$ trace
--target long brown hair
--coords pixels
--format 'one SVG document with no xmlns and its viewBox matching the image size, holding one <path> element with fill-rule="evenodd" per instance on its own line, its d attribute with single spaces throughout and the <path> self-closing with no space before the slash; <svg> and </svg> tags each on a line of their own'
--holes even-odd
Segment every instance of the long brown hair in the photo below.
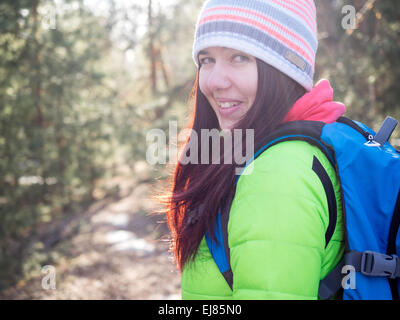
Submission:
<svg viewBox="0 0 400 320">
<path fill-rule="evenodd" d="M 179 270 L 183 269 L 184 265 L 195 257 L 200 243 L 207 230 L 214 238 L 213 230 L 218 208 L 234 193 L 236 175 L 235 171 L 237 167 L 235 163 L 227 164 L 223 161 L 218 164 L 202 164 L 199 160 L 197 165 L 193 163 L 183 164 L 178 161 L 173 174 L 170 188 L 167 195 L 166 212 L 167 220 L 172 238 L 172 248 Z M 236 125 L 234 129 L 254 129 L 254 151 L 261 147 L 262 140 L 280 124 L 295 102 L 305 93 L 305 89 L 296 82 L 276 69 L 257 59 L 258 77 L 258 87 L 255 102 L 242 120 Z M 193 89 L 194 108 L 191 120 L 188 127 L 198 133 L 203 129 L 219 129 L 219 124 L 216 115 L 205 96 L 200 92 L 197 71 L 196 80 Z M 188 151 L 191 142 L 190 137 L 183 146 L 183 153 Z M 244 134 L 242 144 L 242 154 L 246 154 L 245 151 Z M 220 157 L 223 158 L 223 150 Z M 200 158 L 200 149 L 198 154 Z"/>
</svg>

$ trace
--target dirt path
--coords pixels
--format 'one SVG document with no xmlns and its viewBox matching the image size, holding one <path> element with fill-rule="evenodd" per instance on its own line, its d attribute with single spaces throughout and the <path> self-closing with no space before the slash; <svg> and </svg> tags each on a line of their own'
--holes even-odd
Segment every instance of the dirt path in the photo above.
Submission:
<svg viewBox="0 0 400 320">
<path fill-rule="evenodd" d="M 68 253 L 57 260 L 55 282 L 56 289 L 43 290 L 42 281 L 45 275 L 39 272 L 30 279 L 22 281 L 2 294 L 3 298 L 12 299 L 180 299 L 180 276 L 172 263 L 166 242 L 159 240 L 161 236 L 167 234 L 166 226 L 158 223 L 161 218 L 156 216 L 149 217 L 145 214 L 155 207 L 146 199 L 151 189 L 147 184 L 132 184 L 131 179 L 123 178 L 118 183 L 120 190 L 120 200 L 109 202 L 100 201 L 94 204 L 80 218 L 80 229 L 78 233 L 67 241 Z"/>
</svg>

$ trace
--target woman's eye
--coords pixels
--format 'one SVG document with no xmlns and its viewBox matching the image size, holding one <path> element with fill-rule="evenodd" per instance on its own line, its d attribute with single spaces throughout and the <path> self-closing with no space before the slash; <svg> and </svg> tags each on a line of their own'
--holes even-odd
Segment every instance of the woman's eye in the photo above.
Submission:
<svg viewBox="0 0 400 320">
<path fill-rule="evenodd" d="M 208 57 L 204 57 L 206 58 L 200 58 L 200 60 L 199 60 L 201 65 L 206 64 L 212 63 L 212 58 Z"/>
<path fill-rule="evenodd" d="M 235 55 L 233 59 L 234 62 L 244 62 L 249 61 L 249 57 L 242 55 Z"/>
</svg>

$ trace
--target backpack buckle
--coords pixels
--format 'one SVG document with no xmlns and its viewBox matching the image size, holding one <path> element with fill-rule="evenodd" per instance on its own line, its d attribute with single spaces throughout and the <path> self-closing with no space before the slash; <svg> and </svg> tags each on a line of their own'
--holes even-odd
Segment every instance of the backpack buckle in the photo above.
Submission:
<svg viewBox="0 0 400 320">
<path fill-rule="evenodd" d="M 400 276 L 400 259 L 395 255 L 388 255 L 372 251 L 363 251 L 361 259 L 361 273 L 368 276 L 383 276 L 388 277 L 393 279 Z"/>
</svg>

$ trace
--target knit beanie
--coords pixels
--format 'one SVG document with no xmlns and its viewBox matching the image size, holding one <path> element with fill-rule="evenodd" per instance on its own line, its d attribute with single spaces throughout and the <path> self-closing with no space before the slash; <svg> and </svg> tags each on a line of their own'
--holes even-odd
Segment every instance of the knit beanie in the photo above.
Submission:
<svg viewBox="0 0 400 320">
<path fill-rule="evenodd" d="M 274 67 L 293 79 L 301 85 L 308 91 L 312 90 L 316 50 L 318 46 L 316 18 L 316 10 L 314 0 L 209 0 L 204 4 L 197 21 L 192 55 L 197 67 L 199 66 L 198 55 L 199 51 L 214 46 L 227 47 L 244 52 L 257 58 Z"/>
</svg>

